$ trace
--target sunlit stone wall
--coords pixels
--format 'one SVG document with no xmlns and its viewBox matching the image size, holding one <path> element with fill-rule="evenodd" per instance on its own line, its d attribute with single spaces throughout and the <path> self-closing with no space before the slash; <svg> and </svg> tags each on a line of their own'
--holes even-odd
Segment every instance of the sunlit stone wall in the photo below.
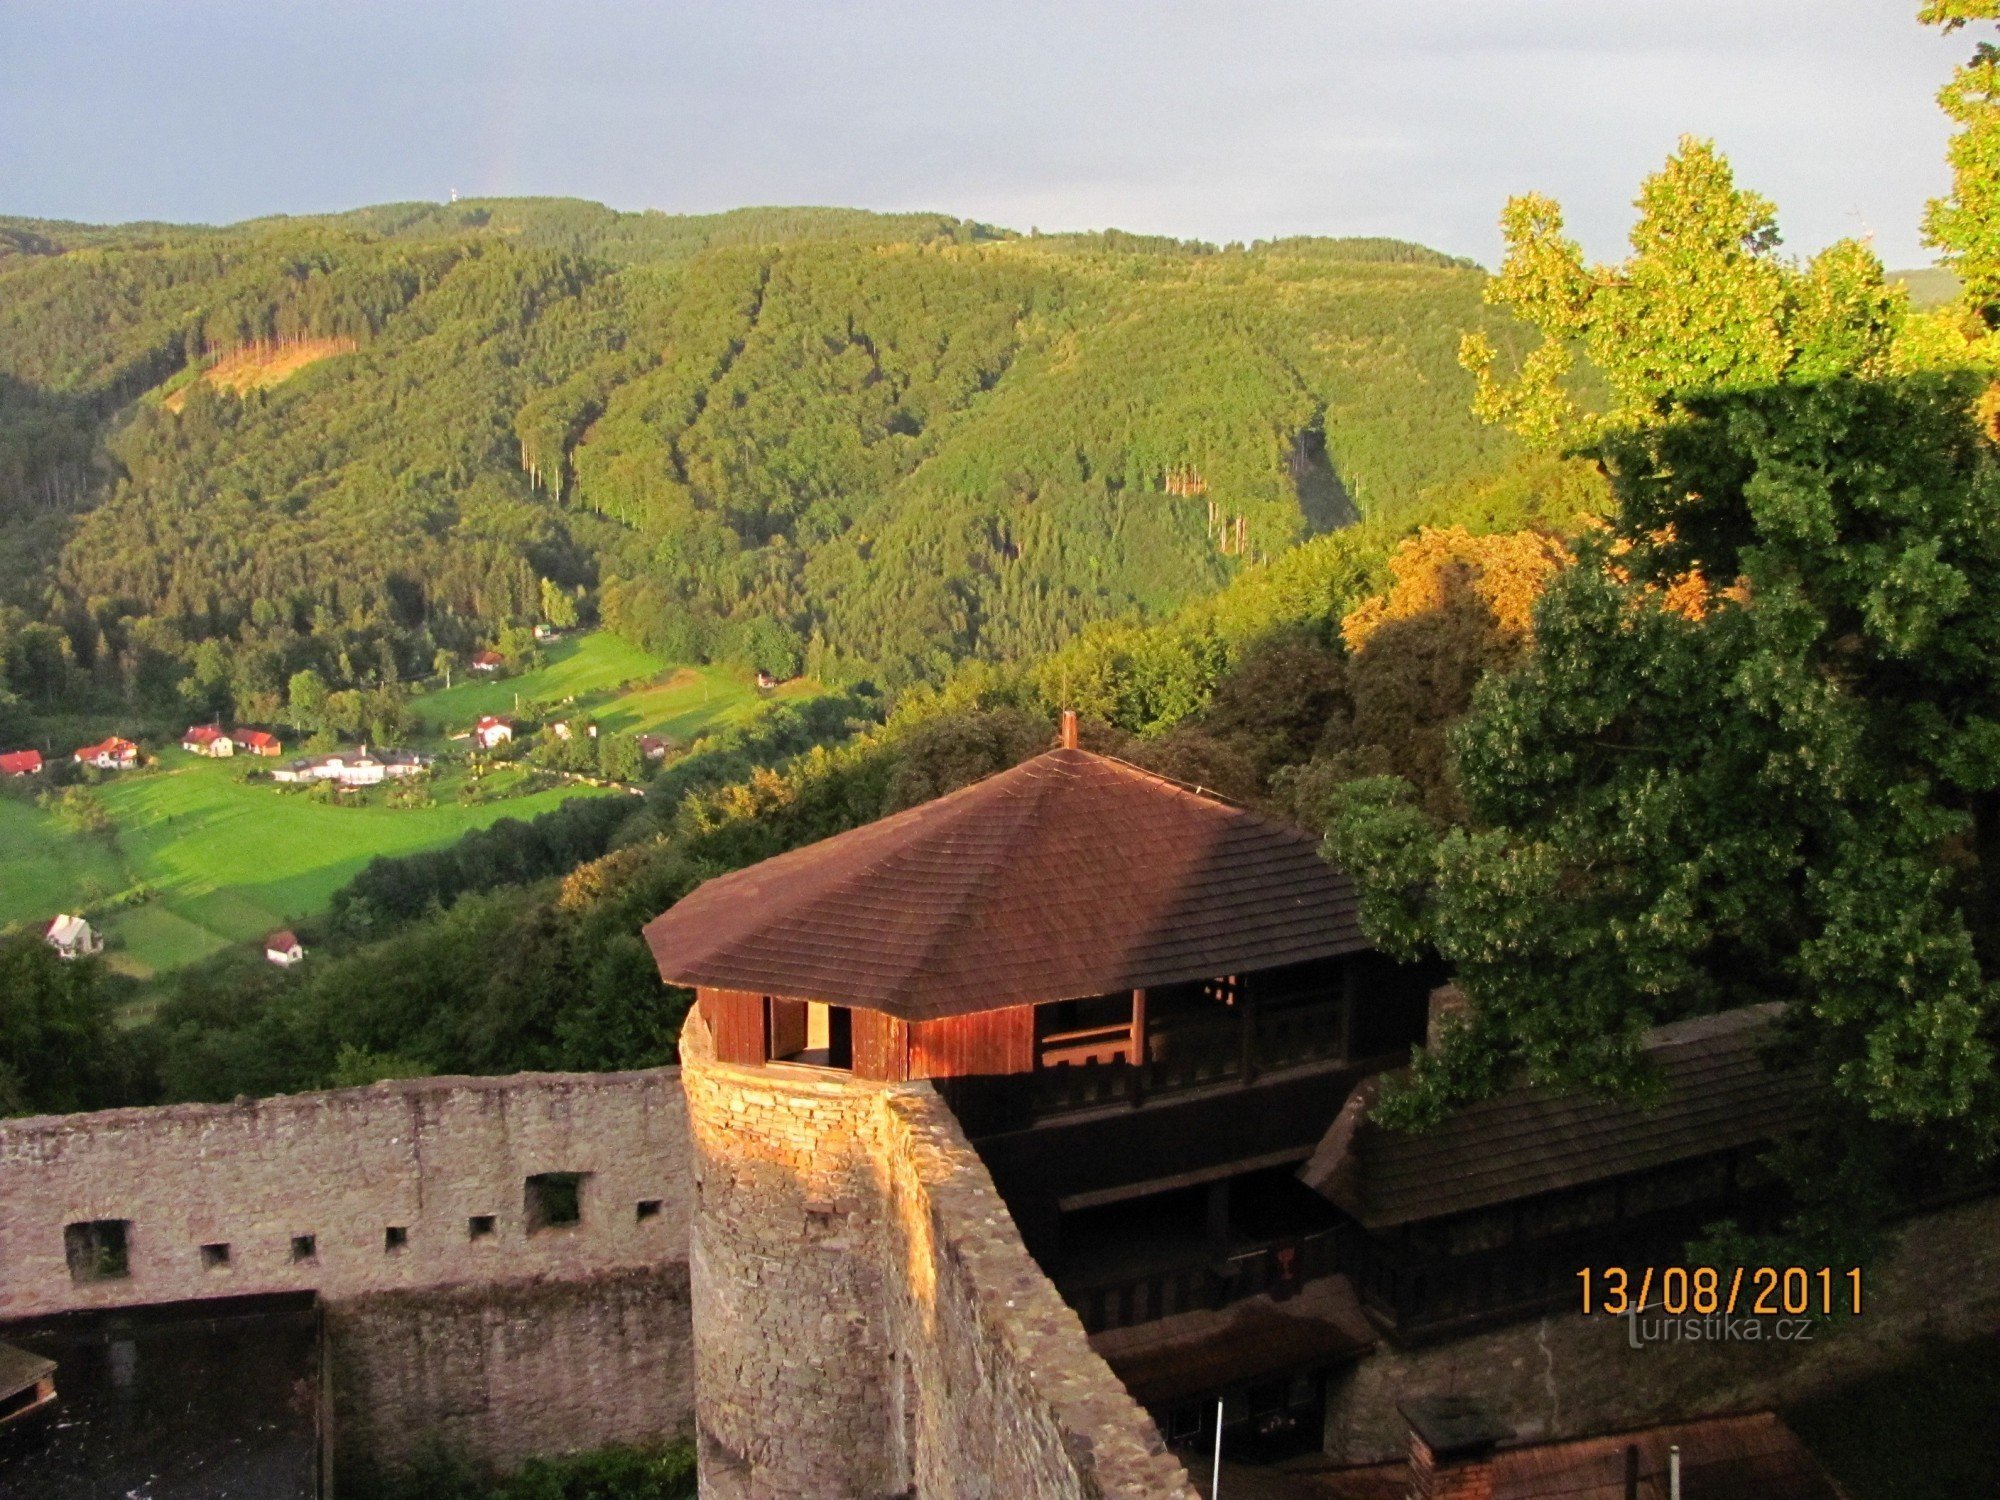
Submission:
<svg viewBox="0 0 2000 1500">
<path fill-rule="evenodd" d="M 777 1496 L 870 1497 L 1185 1500 L 1193 1493 L 1151 1424 L 1088 1344 L 1080 1324 L 1028 1255 L 983 1165 L 929 1084 L 883 1085 L 805 1069 L 717 1064 L 697 1011 L 681 1039 L 697 1181 L 691 1264 L 703 1494 L 713 1500 L 762 1500 Z"/>
</svg>

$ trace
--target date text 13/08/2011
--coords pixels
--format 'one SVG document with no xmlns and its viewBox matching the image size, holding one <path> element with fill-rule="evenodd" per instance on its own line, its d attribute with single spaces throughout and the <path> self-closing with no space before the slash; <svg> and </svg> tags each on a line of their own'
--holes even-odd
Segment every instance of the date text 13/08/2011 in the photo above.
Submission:
<svg viewBox="0 0 2000 1500">
<path fill-rule="evenodd" d="M 1582 1313 L 1617 1316 L 1658 1310 L 1673 1316 L 1747 1313 L 1752 1316 L 1861 1314 L 1864 1305 L 1861 1268 L 1770 1266 L 1722 1268 L 1673 1266 L 1628 1268 L 1614 1266 L 1579 1270 Z"/>
</svg>

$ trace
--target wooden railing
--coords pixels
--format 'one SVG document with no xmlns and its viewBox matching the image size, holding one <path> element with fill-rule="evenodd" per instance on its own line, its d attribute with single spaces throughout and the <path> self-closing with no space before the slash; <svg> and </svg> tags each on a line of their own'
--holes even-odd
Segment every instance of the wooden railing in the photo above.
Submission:
<svg viewBox="0 0 2000 1500">
<path fill-rule="evenodd" d="M 1144 1100 L 1228 1083 L 1253 1081 L 1260 1073 L 1343 1057 L 1346 1044 L 1341 1003 L 1333 1001 L 1158 1023 L 1147 1032 L 1146 1060 L 1136 1066 L 1130 1059 L 1129 1027 L 1099 1027 L 1044 1038 L 1038 1052 L 1039 1066 L 1028 1082 L 1030 1114 L 1039 1117 Z"/>
<path fill-rule="evenodd" d="M 1059 1281 L 1058 1288 L 1079 1316 L 1088 1332 L 1135 1325 L 1194 1310 L 1218 1309 L 1256 1295 L 1289 1296 L 1306 1282 L 1336 1270 L 1334 1230 L 1323 1230 L 1241 1250 L 1212 1261 L 1189 1261 L 1120 1276 L 1083 1281 Z"/>
</svg>

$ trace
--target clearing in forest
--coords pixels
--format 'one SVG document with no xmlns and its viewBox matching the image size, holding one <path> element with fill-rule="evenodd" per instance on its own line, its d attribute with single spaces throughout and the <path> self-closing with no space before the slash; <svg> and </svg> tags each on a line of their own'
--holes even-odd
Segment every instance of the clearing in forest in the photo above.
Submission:
<svg viewBox="0 0 2000 1500">
<path fill-rule="evenodd" d="M 200 379 L 235 394 L 276 385 L 304 367 L 329 357 L 355 351 L 359 345 L 352 338 L 326 338 L 250 344 L 223 355 L 200 374 Z M 189 386 L 184 385 L 163 398 L 166 409 L 177 412 L 185 402 Z"/>
</svg>

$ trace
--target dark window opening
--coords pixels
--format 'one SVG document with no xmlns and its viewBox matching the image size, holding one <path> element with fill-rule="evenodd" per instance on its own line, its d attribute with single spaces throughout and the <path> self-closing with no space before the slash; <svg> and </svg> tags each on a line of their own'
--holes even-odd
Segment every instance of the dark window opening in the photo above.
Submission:
<svg viewBox="0 0 2000 1500">
<path fill-rule="evenodd" d="M 129 1234 L 131 1221 L 121 1219 L 79 1222 L 66 1225 L 64 1232 L 65 1255 L 72 1281 L 80 1283 L 129 1277 Z"/>
<path fill-rule="evenodd" d="M 490 1237 L 496 1232 L 496 1215 L 472 1215 L 468 1221 L 468 1238 L 474 1240 Z"/>
<path fill-rule="evenodd" d="M 54 1399 L 54 1386 L 52 1378 L 44 1377 L 10 1396 L 0 1397 L 0 1425 L 10 1418 L 39 1406 Z"/>
<path fill-rule="evenodd" d="M 316 1235 L 295 1235 L 291 1240 L 291 1259 L 295 1264 L 316 1261 Z"/>
<path fill-rule="evenodd" d="M 201 1263 L 205 1269 L 216 1269 L 226 1267 L 231 1261 L 231 1246 L 227 1243 L 218 1242 L 205 1244 L 200 1247 Z"/>
<path fill-rule="evenodd" d="M 557 1172 L 531 1175 L 525 1179 L 524 1199 L 526 1226 L 530 1234 L 546 1229 L 579 1225 L 582 1219 L 583 1186 L 590 1173 Z"/>
<path fill-rule="evenodd" d="M 409 1232 L 406 1226 L 390 1226 L 385 1229 L 384 1240 L 385 1254 L 401 1251 L 407 1246 Z"/>
<path fill-rule="evenodd" d="M 770 997 L 768 1023 L 771 1059 L 844 1070 L 852 1069 L 852 1013 L 848 1007 Z"/>
<path fill-rule="evenodd" d="M 662 1200 L 639 1200 L 636 1205 L 636 1219 L 641 1222 L 657 1218 L 660 1214 L 662 1206 Z"/>
</svg>

